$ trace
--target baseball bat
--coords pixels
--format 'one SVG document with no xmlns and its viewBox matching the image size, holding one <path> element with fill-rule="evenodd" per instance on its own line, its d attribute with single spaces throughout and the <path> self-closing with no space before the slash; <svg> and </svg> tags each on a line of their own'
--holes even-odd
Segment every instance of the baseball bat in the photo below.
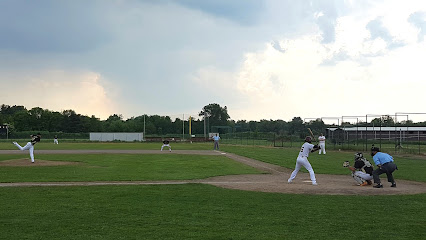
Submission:
<svg viewBox="0 0 426 240">
<path fill-rule="evenodd" d="M 308 130 L 310 133 L 310 134 L 314 141 L 318 141 L 317 140 L 314 135 L 310 128 L 308 128 Z"/>
</svg>

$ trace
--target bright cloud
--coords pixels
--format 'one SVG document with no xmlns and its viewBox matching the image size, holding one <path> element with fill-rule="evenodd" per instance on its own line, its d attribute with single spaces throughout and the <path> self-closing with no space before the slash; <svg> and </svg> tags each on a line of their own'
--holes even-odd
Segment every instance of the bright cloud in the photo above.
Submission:
<svg viewBox="0 0 426 240">
<path fill-rule="evenodd" d="M 236 81 L 241 92 L 250 96 L 250 113 L 241 109 L 236 115 L 240 115 L 244 118 L 251 119 L 259 115 L 265 118 L 290 120 L 293 116 L 316 117 L 325 117 L 349 115 L 382 114 L 393 114 L 398 111 L 406 111 L 416 112 L 417 107 L 412 102 L 421 102 L 422 89 L 426 88 L 426 84 L 423 79 L 426 70 L 420 66 L 426 59 L 425 42 L 417 43 L 417 31 L 407 20 L 412 11 L 392 12 L 399 21 L 389 20 L 392 14 L 376 15 L 374 10 L 364 14 L 358 13 L 336 19 L 336 36 L 334 42 L 326 44 L 322 42 L 320 29 L 312 34 L 292 39 L 280 39 L 280 45 L 285 47 L 284 53 L 267 46 L 263 51 L 247 54 Z M 396 48 L 392 44 L 396 41 L 404 42 Z M 368 26 L 373 21 L 374 25 Z M 316 13 L 316 17 L 322 14 Z"/>
<path fill-rule="evenodd" d="M 0 82 L 12 81 L 15 84 L 8 86 L 8 90 L 3 92 L 0 96 L 0 102 L 11 105 L 22 105 L 28 108 L 36 107 L 40 107 L 54 111 L 59 111 L 71 109 L 77 113 L 90 116 L 94 115 L 105 120 L 112 112 L 119 111 L 113 100 L 116 93 L 110 91 L 112 87 L 99 73 L 87 72 L 78 73 L 59 70 L 51 70 L 37 73 L 39 74 L 21 74 L 9 75 L 6 77 L 0 77 Z"/>
</svg>

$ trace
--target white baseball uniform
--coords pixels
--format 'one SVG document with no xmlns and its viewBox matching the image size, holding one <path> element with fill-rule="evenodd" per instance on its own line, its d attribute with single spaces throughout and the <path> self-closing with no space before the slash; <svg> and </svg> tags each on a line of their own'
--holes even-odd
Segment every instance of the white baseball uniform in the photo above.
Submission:
<svg viewBox="0 0 426 240">
<path fill-rule="evenodd" d="M 20 146 L 17 142 L 13 142 L 14 145 L 18 147 L 21 151 L 28 150 L 29 150 L 31 161 L 34 162 L 34 145 L 30 142 L 29 142 L 23 147 Z"/>
<path fill-rule="evenodd" d="M 370 162 L 361 155 L 360 157 L 358 152 L 355 156 L 356 157 L 354 165 L 355 171 L 353 171 L 351 175 L 354 179 L 359 185 L 364 184 L 365 181 L 371 181 L 373 178 L 372 174 L 373 170 L 373 168 Z"/>
<path fill-rule="evenodd" d="M 163 144 L 161 148 L 161 150 L 162 152 L 164 147 L 168 147 L 170 152 L 172 151 L 171 147 L 169 143 L 169 141 L 165 140 L 164 142 L 163 140 Z"/>
<path fill-rule="evenodd" d="M 296 161 L 296 164 L 295 169 L 288 180 L 290 184 L 296 176 L 298 172 L 302 166 L 306 168 L 308 171 L 310 175 L 310 179 L 311 179 L 313 185 L 317 185 L 315 175 L 312 167 L 308 160 L 309 154 L 312 150 L 314 146 L 314 145 L 307 142 L 305 142 L 302 146 Z"/>
<path fill-rule="evenodd" d="M 320 135 L 318 139 L 319 141 L 320 150 L 319 148 L 319 153 L 320 155 L 322 151 L 324 155 L 325 153 L 326 155 L 325 147 L 325 143 L 326 139 L 325 136 L 321 135 L 321 137 Z"/>
<path fill-rule="evenodd" d="M 34 164 L 34 145 L 38 142 L 39 142 L 41 138 L 40 137 L 39 135 L 31 135 L 31 141 L 27 143 L 24 147 L 21 147 L 17 142 L 13 142 L 14 145 L 18 147 L 21 151 L 25 150 L 29 150 L 31 160 Z"/>
<path fill-rule="evenodd" d="M 355 180 L 358 184 L 363 184 L 365 180 L 366 181 L 371 181 L 373 178 L 373 176 L 369 174 L 362 171 L 356 171 L 352 173 L 352 175 Z"/>
</svg>

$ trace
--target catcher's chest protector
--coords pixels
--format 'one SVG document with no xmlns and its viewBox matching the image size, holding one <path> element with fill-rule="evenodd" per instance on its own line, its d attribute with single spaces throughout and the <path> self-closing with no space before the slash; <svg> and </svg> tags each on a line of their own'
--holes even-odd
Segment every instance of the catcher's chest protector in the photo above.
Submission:
<svg viewBox="0 0 426 240">
<path fill-rule="evenodd" d="M 354 167 L 360 169 L 360 170 L 369 174 L 373 174 L 372 173 L 373 168 L 371 164 L 367 159 L 363 158 L 358 158 L 355 162 Z"/>
</svg>

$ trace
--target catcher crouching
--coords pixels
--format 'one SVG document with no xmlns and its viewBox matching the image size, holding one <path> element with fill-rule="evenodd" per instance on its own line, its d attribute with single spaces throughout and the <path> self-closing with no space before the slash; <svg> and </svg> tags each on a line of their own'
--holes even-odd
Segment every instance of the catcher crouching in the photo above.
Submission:
<svg viewBox="0 0 426 240">
<path fill-rule="evenodd" d="M 355 158 L 354 167 L 350 166 L 349 161 L 346 161 L 343 163 L 343 167 L 347 167 L 352 173 L 351 174 L 352 176 L 359 186 L 364 186 L 373 184 L 372 183 L 373 175 L 372 177 L 373 171 L 373 167 L 371 163 L 365 158 L 361 152 L 355 154 Z"/>
</svg>

